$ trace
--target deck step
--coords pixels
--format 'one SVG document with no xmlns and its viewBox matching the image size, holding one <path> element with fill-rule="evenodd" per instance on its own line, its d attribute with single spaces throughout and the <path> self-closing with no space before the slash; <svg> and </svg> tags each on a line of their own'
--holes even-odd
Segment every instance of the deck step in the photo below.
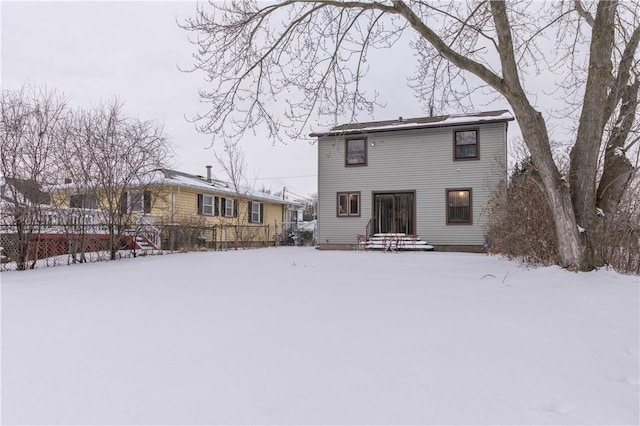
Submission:
<svg viewBox="0 0 640 426">
<path fill-rule="evenodd" d="M 378 233 L 365 239 L 358 239 L 358 245 L 363 248 L 377 250 L 390 250 L 394 251 L 401 250 L 432 250 L 435 248 L 427 242 L 420 239 L 418 235 L 410 235 L 402 233 Z"/>
<path fill-rule="evenodd" d="M 135 249 L 140 250 L 144 252 L 153 251 L 157 251 L 158 247 L 148 238 L 143 234 L 139 233 L 134 230 L 126 230 L 124 235 L 127 235 L 131 242 L 135 247 Z"/>
</svg>

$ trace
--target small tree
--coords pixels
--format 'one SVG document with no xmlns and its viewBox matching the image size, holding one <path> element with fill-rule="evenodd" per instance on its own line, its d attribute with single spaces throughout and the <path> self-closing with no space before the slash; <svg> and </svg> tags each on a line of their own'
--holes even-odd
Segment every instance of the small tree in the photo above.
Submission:
<svg viewBox="0 0 640 426">
<path fill-rule="evenodd" d="M 607 227 L 607 257 L 614 268 L 619 271 L 633 274 L 640 275 L 640 180 L 636 179 L 627 189 L 620 202 L 621 206 L 617 211 L 615 217 L 609 222 L 611 225 Z"/>
<path fill-rule="evenodd" d="M 499 253 L 531 263 L 554 264 L 558 262 L 558 256 L 556 234 L 552 215 L 547 203 L 545 193 L 541 186 L 540 177 L 530 157 L 515 164 L 509 180 L 508 185 L 498 185 L 489 202 L 487 237 L 490 244 L 489 250 L 494 253 Z"/>
<path fill-rule="evenodd" d="M 163 244 L 165 249 L 172 251 L 188 251 L 200 248 L 200 242 L 203 237 L 204 230 L 214 229 L 210 225 L 208 228 L 204 216 L 192 216 L 190 217 L 184 217 L 165 226 L 163 230 L 164 238 Z M 212 230 L 210 235 L 215 236 Z"/>
<path fill-rule="evenodd" d="M 302 200 L 304 209 L 303 216 L 303 221 L 311 221 L 317 219 L 317 214 L 318 194 L 313 192 L 309 197 Z"/>
<path fill-rule="evenodd" d="M 246 174 L 247 167 L 245 154 L 238 141 L 233 141 L 227 138 L 224 142 L 222 152 L 215 152 L 215 157 L 217 162 L 225 172 L 235 194 L 237 204 L 235 208 L 233 220 L 234 228 L 235 246 L 236 250 L 241 243 L 246 249 L 259 234 L 260 229 L 249 226 L 249 216 L 251 212 L 249 204 L 252 200 L 251 193 L 251 187 L 247 185 Z M 243 204 L 247 206 L 247 210 L 243 211 L 241 207 Z"/>
<path fill-rule="evenodd" d="M 157 169 L 163 167 L 170 154 L 170 148 L 162 127 L 155 122 L 133 119 L 124 115 L 121 104 L 115 100 L 108 104 L 102 104 L 90 111 L 86 110 L 77 113 L 73 127 L 74 132 L 66 139 L 64 150 L 70 161 L 65 162 L 67 175 L 72 177 L 75 188 L 85 194 L 95 195 L 97 212 L 102 223 L 106 225 L 109 237 L 110 259 L 115 259 L 126 228 L 135 227 L 132 216 L 137 211 L 146 212 L 150 211 L 152 200 L 151 190 Z"/>
<path fill-rule="evenodd" d="M 32 236 L 39 235 L 44 220 L 43 209 L 49 202 L 49 195 L 43 191 L 42 183 L 54 181 L 59 166 L 53 160 L 58 141 L 65 131 L 64 121 L 67 113 L 66 100 L 54 91 L 44 88 L 24 87 L 18 91 L 2 91 L 0 102 L 0 174 L 3 178 L 3 199 L 0 215 L 3 221 L 12 225 L 15 231 L 12 247 L 10 247 L 11 256 L 17 263 L 17 270 L 26 270 Z M 35 266 L 39 245 L 37 240 L 33 247 L 35 259 L 31 267 Z"/>
</svg>

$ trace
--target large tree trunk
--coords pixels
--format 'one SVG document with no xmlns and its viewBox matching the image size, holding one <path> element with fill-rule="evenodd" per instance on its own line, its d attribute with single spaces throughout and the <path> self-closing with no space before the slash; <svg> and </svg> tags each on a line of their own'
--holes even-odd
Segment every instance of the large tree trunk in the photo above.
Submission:
<svg viewBox="0 0 640 426">
<path fill-rule="evenodd" d="M 582 270 L 585 266 L 584 252 L 581 248 L 580 237 L 576 223 L 568 185 L 562 177 L 557 168 L 553 159 L 548 138 L 548 134 L 544 120 L 540 114 L 523 97 L 511 104 L 522 130 L 524 140 L 531 154 L 534 163 L 540 175 L 554 220 L 558 245 L 558 253 L 561 266 L 573 270 Z"/>
<path fill-rule="evenodd" d="M 582 110 L 575 144 L 571 151 L 569 178 L 572 202 L 578 225 L 585 229 L 583 241 L 585 256 L 585 264 L 582 269 L 590 269 L 604 265 L 606 261 L 604 246 L 605 242 L 602 218 L 596 211 L 596 183 L 599 151 L 602 142 L 605 124 L 608 119 L 602 102 L 608 98 L 612 82 L 612 51 L 614 44 L 614 23 L 617 1 L 602 1 L 598 5 L 592 31 L 588 74 Z"/>
<path fill-rule="evenodd" d="M 606 233 L 616 213 L 618 206 L 635 170 L 631 162 L 625 154 L 624 149 L 625 144 L 635 120 L 635 114 L 638 104 L 638 94 L 640 86 L 640 80 L 636 80 L 633 84 L 624 89 L 619 117 L 613 130 L 610 135 L 606 145 L 603 172 L 597 191 L 596 201 L 604 216 L 605 229 Z"/>
<path fill-rule="evenodd" d="M 492 1 L 490 4 L 499 43 L 498 49 L 502 66 L 503 76 L 503 86 L 494 87 L 503 94 L 511 106 L 517 119 L 522 132 L 524 141 L 530 152 L 535 165 L 539 172 L 555 222 L 557 236 L 559 257 L 561 266 L 574 270 L 581 270 L 585 268 L 584 252 L 581 248 L 580 238 L 571 201 L 570 190 L 557 168 L 551 151 L 547 129 L 542 115 L 529 103 L 526 93 L 521 84 L 514 52 L 512 35 L 505 3 L 501 1 Z"/>
<path fill-rule="evenodd" d="M 116 260 L 117 249 L 118 247 L 116 232 L 116 226 L 112 223 L 111 222 L 108 226 L 109 238 L 109 248 L 110 260 Z"/>
<path fill-rule="evenodd" d="M 17 270 L 21 271 L 26 269 L 28 257 L 30 233 L 27 232 L 27 227 L 21 218 L 17 217 L 15 223 L 16 229 L 16 242 L 14 252 L 14 254 L 17 266 Z"/>
<path fill-rule="evenodd" d="M 475 74 L 504 96 L 512 107 L 523 134 L 524 140 L 540 173 L 542 181 L 555 222 L 561 266 L 575 270 L 589 270 L 604 264 L 604 227 L 596 209 L 596 178 L 598 167 L 598 157 L 606 122 L 613 111 L 612 107 L 603 108 L 603 102 L 608 102 L 612 81 L 612 51 L 614 44 L 614 19 L 618 2 L 612 1 L 599 3 L 596 18 L 589 23 L 592 27 L 592 39 L 588 79 L 585 91 L 584 103 L 576 143 L 571 153 L 569 185 L 562 177 L 553 159 L 548 134 L 544 120 L 528 101 L 527 95 L 521 85 L 506 4 L 502 1 L 491 1 L 490 6 L 498 41 L 497 49 L 500 56 L 502 76 L 498 76 L 484 66 L 457 53 L 417 17 L 403 1 L 394 0 L 394 9 L 405 17 L 409 23 L 423 38 L 431 43 L 443 57 L 459 67 Z M 625 51 L 625 57 L 632 60 L 634 48 L 630 53 Z M 634 47 L 640 37 L 639 32 L 634 34 Z M 614 173 L 613 180 L 617 179 L 618 173 Z"/>
<path fill-rule="evenodd" d="M 561 266 L 575 270 L 585 269 L 585 262 L 568 186 L 560 174 L 554 162 L 550 147 L 547 129 L 542 117 L 529 102 L 526 94 L 521 85 L 514 53 L 513 42 L 506 6 L 503 1 L 491 1 L 490 5 L 499 44 L 498 48 L 502 69 L 502 78 L 483 66 L 455 52 L 415 15 L 404 2 L 397 0 L 393 2 L 395 10 L 403 15 L 416 31 L 439 51 L 441 55 L 462 69 L 466 69 L 479 77 L 504 96 L 512 107 L 517 120 L 522 131 L 524 140 L 540 173 L 553 215 L 556 228 L 560 261 Z"/>
</svg>

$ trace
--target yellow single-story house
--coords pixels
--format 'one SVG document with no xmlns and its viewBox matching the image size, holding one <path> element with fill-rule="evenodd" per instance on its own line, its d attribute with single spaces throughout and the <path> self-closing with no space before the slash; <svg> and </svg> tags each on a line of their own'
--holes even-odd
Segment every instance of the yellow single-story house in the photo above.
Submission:
<svg viewBox="0 0 640 426">
<path fill-rule="evenodd" d="M 128 223 L 156 227 L 157 232 L 162 234 L 162 246 L 173 248 L 175 239 L 197 240 L 199 245 L 215 248 L 226 247 L 273 245 L 284 240 L 288 228 L 295 227 L 302 204 L 298 202 L 246 187 L 236 188 L 228 182 L 212 178 L 209 166 L 206 177 L 168 169 L 158 169 L 145 185 L 138 187 L 124 188 L 117 193 L 117 209 L 132 218 Z M 56 188 L 52 195 L 53 204 L 87 211 L 104 209 L 106 204 L 100 190 L 93 192 L 71 183 Z M 100 218 L 93 221 L 100 222 Z"/>
</svg>

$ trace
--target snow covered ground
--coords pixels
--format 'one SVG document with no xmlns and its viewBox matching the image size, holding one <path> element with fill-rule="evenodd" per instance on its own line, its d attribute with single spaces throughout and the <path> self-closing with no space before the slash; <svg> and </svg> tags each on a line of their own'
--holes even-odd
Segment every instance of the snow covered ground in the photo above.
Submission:
<svg viewBox="0 0 640 426">
<path fill-rule="evenodd" d="M 2 294 L 2 424 L 413 424 L 606 425 L 639 423 L 639 278 L 603 270 L 590 273 L 571 273 L 555 268 L 526 269 L 517 263 L 477 254 L 435 253 L 326 252 L 307 248 L 280 247 L 260 250 L 179 254 L 0 274 Z"/>
</svg>

